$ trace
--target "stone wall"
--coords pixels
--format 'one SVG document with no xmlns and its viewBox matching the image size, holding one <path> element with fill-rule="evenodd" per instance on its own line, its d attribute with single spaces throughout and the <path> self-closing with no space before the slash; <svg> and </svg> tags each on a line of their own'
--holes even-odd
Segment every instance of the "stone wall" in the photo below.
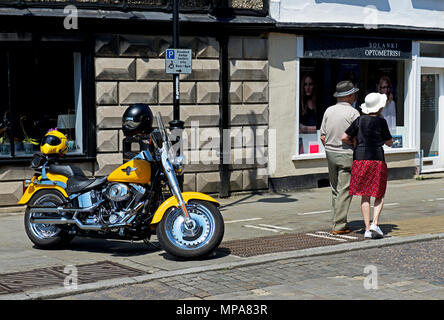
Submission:
<svg viewBox="0 0 444 320">
<path fill-rule="evenodd" d="M 23 194 L 23 181 L 26 179 L 31 179 L 35 173 L 34 170 L 29 167 L 29 163 L 22 165 L 15 164 L 3 165 L 0 166 L 0 207 L 5 206 L 15 206 L 21 198 Z M 75 163 L 74 165 L 80 167 L 87 176 L 93 176 L 93 165 L 89 163 Z"/>
<path fill-rule="evenodd" d="M 155 114 L 159 110 L 167 123 L 173 118 L 172 75 L 165 74 L 165 65 L 164 58 L 165 50 L 171 46 L 172 41 L 171 37 L 120 35 L 98 35 L 96 41 L 95 76 L 96 80 L 97 132 L 97 163 L 94 169 L 95 176 L 106 175 L 122 162 L 122 144 L 121 117 L 128 104 L 140 102 L 149 104 Z M 246 143 L 242 145 L 233 143 L 230 182 L 231 191 L 255 190 L 268 188 L 268 177 L 265 172 L 267 155 L 267 145 L 255 146 L 255 135 L 266 135 L 268 126 L 268 82 L 267 39 L 239 37 L 231 37 L 229 41 L 230 107 L 232 129 L 230 134 L 234 140 L 236 136 Z M 193 53 L 192 74 L 184 74 L 180 76 L 180 105 L 181 120 L 185 121 L 184 144 L 184 153 L 187 163 L 184 179 L 184 189 L 212 193 L 217 193 L 219 189 L 219 147 L 220 51 L 218 40 L 210 37 L 181 37 L 180 46 L 184 48 L 191 48 Z M 197 133 L 200 139 L 197 143 L 190 142 Z M 250 160 L 252 154 L 256 160 Z M 191 127 L 198 124 L 199 128 Z"/>
</svg>

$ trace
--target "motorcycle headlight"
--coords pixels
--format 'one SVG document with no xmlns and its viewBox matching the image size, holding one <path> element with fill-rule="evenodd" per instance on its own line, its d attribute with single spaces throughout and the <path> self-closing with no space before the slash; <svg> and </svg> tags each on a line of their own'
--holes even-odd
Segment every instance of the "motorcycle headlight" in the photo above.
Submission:
<svg viewBox="0 0 444 320">
<path fill-rule="evenodd" d="M 173 165 L 174 171 L 175 169 L 176 174 L 180 175 L 183 174 L 184 168 L 184 156 L 176 156 L 174 161 L 172 165 Z"/>
</svg>

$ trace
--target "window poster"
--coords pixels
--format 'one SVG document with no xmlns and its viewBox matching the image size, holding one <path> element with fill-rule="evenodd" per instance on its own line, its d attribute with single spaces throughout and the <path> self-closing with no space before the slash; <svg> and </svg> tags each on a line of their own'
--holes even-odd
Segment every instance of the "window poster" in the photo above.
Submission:
<svg viewBox="0 0 444 320">
<path fill-rule="evenodd" d="M 396 135 L 397 117 L 397 82 L 398 84 L 397 69 L 396 62 L 381 62 L 375 61 L 374 66 L 375 73 L 370 77 L 375 84 L 374 90 L 378 92 L 387 96 L 387 102 L 385 106 L 382 111 L 382 115 L 387 122 L 390 131 L 392 135 Z"/>
<path fill-rule="evenodd" d="M 352 106 L 361 112 L 360 105 L 364 102 L 366 94 L 376 92 L 387 95 L 387 103 L 382 112 L 382 116 L 386 119 L 392 136 L 401 134 L 398 146 L 402 144 L 402 135 L 406 131 L 402 128 L 398 130 L 397 126 L 403 126 L 404 109 L 403 103 L 404 87 L 404 62 L 400 60 L 370 60 L 348 59 L 323 59 L 301 58 L 300 77 L 299 100 L 299 154 L 324 152 L 323 147 L 319 139 L 319 130 L 325 110 L 330 106 L 336 104 L 337 100 L 333 96 L 337 83 L 344 80 L 349 80 L 360 89 Z"/>
<path fill-rule="evenodd" d="M 299 132 L 300 136 L 299 143 L 299 154 L 314 153 L 318 153 L 323 151 L 321 143 L 319 139 L 319 131 L 324 111 L 325 101 L 322 99 L 325 97 L 324 92 L 324 74 L 322 73 L 324 62 L 319 60 L 313 60 L 313 59 L 301 67 L 300 89 L 299 118 Z"/>
<path fill-rule="evenodd" d="M 393 141 L 392 148 L 402 148 L 403 146 L 402 135 L 393 135 Z"/>
<path fill-rule="evenodd" d="M 314 67 L 307 67 L 303 69 L 301 69 L 302 75 L 300 82 L 300 108 L 299 112 L 300 128 L 300 133 L 316 133 L 317 127 L 317 117 L 319 112 L 318 108 L 318 96 L 317 98 L 318 90 L 318 86 L 316 74 Z"/>
</svg>

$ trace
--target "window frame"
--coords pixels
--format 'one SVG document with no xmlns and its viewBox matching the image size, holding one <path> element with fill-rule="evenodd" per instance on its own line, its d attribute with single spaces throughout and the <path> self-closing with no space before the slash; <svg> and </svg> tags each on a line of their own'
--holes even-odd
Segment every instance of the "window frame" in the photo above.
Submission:
<svg viewBox="0 0 444 320">
<path fill-rule="evenodd" d="M 81 74 L 80 81 L 82 112 L 82 134 L 83 154 L 67 154 L 58 161 L 62 163 L 69 162 L 75 162 L 96 161 L 96 127 L 94 75 L 94 42 L 91 37 L 83 36 L 76 37 L 68 36 L 65 38 L 59 34 L 56 35 L 31 33 L 23 40 L 17 41 L 18 37 L 11 41 L 4 41 L 0 40 L 0 49 L 11 52 L 15 50 L 36 50 L 42 48 L 70 50 L 73 54 L 77 52 L 81 54 L 80 71 Z M 33 153 L 28 156 L 12 156 L 0 158 L 0 165 L 9 164 L 27 164 L 32 159 Z M 12 108 L 11 103 L 7 108 Z M 72 90 L 75 91 L 75 83 Z"/>
</svg>

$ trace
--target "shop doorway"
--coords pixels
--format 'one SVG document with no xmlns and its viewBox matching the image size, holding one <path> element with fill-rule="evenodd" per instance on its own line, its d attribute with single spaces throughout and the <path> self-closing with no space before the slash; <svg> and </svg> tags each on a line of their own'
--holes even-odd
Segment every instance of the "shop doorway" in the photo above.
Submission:
<svg viewBox="0 0 444 320">
<path fill-rule="evenodd" d="M 440 68 L 422 68 L 420 82 L 420 148 L 422 155 L 422 172 L 444 171 L 444 138 L 443 136 L 444 130 L 441 126 L 444 120 L 444 69 Z"/>
</svg>

